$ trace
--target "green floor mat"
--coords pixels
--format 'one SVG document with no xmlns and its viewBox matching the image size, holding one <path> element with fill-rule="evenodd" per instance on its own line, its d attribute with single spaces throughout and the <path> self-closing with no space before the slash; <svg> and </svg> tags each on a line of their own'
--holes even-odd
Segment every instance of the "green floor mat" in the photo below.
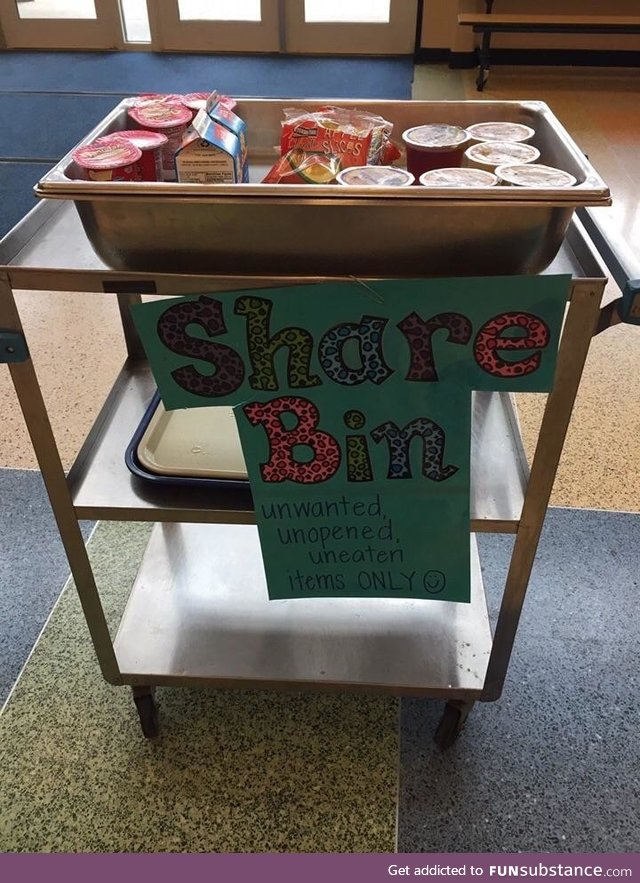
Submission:
<svg viewBox="0 0 640 883">
<path fill-rule="evenodd" d="M 150 744 L 142 736 L 128 688 L 111 688 L 101 677 L 74 587 L 68 586 L 0 719 L 0 851 L 49 852 L 238 852 L 261 851 L 322 852 L 373 852 L 394 850 L 397 794 L 398 706 L 396 699 L 337 695 L 171 689 L 160 689 L 162 739 Z M 149 535 L 149 526 L 114 523 L 99 524 L 89 547 L 110 622 L 118 619 Z"/>
</svg>

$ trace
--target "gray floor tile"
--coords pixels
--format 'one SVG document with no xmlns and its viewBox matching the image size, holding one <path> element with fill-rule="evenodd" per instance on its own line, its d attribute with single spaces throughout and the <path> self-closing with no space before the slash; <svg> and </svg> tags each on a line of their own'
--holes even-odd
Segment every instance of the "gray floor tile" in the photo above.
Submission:
<svg viewBox="0 0 640 883">
<path fill-rule="evenodd" d="M 0 469 L 0 705 L 4 701 L 29 654 L 69 574 L 69 568 L 48 501 L 40 473 L 35 471 Z M 84 522 L 83 533 L 87 537 L 93 525 Z"/>
<path fill-rule="evenodd" d="M 628 852 L 640 850 L 640 697 L 638 689 L 639 581 L 640 515 L 557 509 L 549 513 L 522 618 L 504 692 L 500 702 L 476 706 L 455 746 L 442 755 L 431 741 L 442 705 L 419 700 L 404 701 L 402 718 L 399 852 L 469 852 L 473 851 Z M 511 538 L 485 535 L 479 539 L 486 583 L 493 586 L 490 605 L 496 608 L 512 545 Z"/>
</svg>

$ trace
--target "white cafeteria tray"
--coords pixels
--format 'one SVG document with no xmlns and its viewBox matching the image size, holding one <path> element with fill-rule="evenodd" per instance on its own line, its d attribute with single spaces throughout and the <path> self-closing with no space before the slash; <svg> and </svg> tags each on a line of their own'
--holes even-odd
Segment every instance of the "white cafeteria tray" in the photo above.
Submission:
<svg viewBox="0 0 640 883">
<path fill-rule="evenodd" d="M 223 406 L 167 411 L 160 401 L 138 445 L 137 454 L 140 465 L 149 471 L 161 475 L 244 480 L 248 477 L 233 409 Z"/>
</svg>

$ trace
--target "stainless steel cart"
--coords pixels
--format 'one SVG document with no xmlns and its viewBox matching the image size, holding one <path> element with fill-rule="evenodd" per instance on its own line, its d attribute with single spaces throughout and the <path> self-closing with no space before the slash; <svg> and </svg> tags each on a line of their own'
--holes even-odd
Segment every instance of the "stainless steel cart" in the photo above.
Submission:
<svg viewBox="0 0 640 883">
<path fill-rule="evenodd" d="M 592 227 L 585 205 L 608 204 L 608 190 L 543 104 L 527 101 L 517 105 L 518 120 L 535 116 L 548 155 L 559 157 L 581 176 L 582 184 L 568 192 L 524 194 L 508 187 L 478 194 L 426 196 L 418 187 L 388 203 L 369 187 L 346 196 L 329 187 L 262 190 L 152 184 L 126 189 L 122 184 L 71 182 L 64 174 L 69 155 L 41 182 L 40 195 L 53 197 L 36 207 L 0 244 L 0 361 L 7 362 L 58 524 L 103 675 L 110 684 L 131 685 L 145 736 L 159 732 L 154 687 L 161 685 L 369 691 L 443 698 L 447 704 L 435 738 L 443 748 L 454 741 L 475 701 L 495 701 L 501 694 L 543 521 L 592 334 L 621 317 L 609 307 L 601 314 L 600 305 L 607 279 L 600 256 L 573 209 Z M 523 448 L 512 394 L 477 392 L 473 400 L 471 495 L 472 592 L 470 605 L 390 599 L 314 599 L 268 602 L 250 492 L 149 487 L 130 474 L 123 455 L 155 387 L 128 309 L 146 294 L 173 295 L 352 278 L 349 271 L 368 277 L 387 275 L 399 247 L 405 248 L 403 270 L 410 275 L 428 275 L 435 265 L 442 274 L 464 252 L 477 276 L 494 254 L 493 273 L 536 272 L 563 242 L 547 273 L 569 273 L 573 279 L 553 387 L 547 401 L 530 472 Z M 87 292 L 110 292 L 120 312 L 128 356 L 69 474 L 65 475 L 14 298 L 13 289 Z M 111 636 L 78 522 L 84 518 L 157 522 L 115 638 Z M 476 532 L 514 533 L 514 547 L 498 619 L 492 634 L 475 541 Z M 283 276 L 272 250 L 282 244 L 276 216 L 295 229 L 296 220 L 318 224 L 329 221 L 322 235 L 336 251 L 328 261 L 301 248 Z M 272 157 L 272 136 L 284 103 L 251 101 L 255 142 L 264 155 Z M 419 113 L 421 119 L 440 118 L 443 111 L 428 102 L 368 103 L 404 127 Z M 449 111 L 468 123 L 483 118 L 513 118 L 510 103 L 444 102 Z M 355 257 L 334 233 L 335 224 L 364 228 Z M 230 266 L 228 254 L 248 224 L 253 233 L 242 250 L 242 276 Z M 211 234 L 223 226 L 227 231 L 216 247 L 217 273 L 209 271 Z M 390 240 L 373 220 L 381 214 L 401 227 Z M 427 253 L 414 227 L 424 223 L 435 236 Z M 111 130 L 125 111 L 120 106 L 92 135 Z M 521 244 L 535 232 L 543 245 L 525 253 Z M 178 187 L 170 207 L 165 186 Z M 182 272 L 193 255 L 197 272 Z M 150 232 L 141 225 L 151 216 L 155 222 Z M 95 253 L 84 230 L 109 266 Z"/>
<path fill-rule="evenodd" d="M 144 487 L 128 472 L 122 456 L 155 386 L 127 310 L 144 292 L 169 295 L 236 288 L 238 279 L 212 276 L 114 272 L 101 263 L 92 250 L 72 204 L 47 201 L 34 209 L 5 239 L 0 249 L 0 321 L 3 361 L 7 361 L 64 544 L 103 675 L 110 684 L 131 684 L 146 736 L 157 734 L 155 685 L 375 691 L 446 699 L 446 709 L 435 738 L 443 748 L 454 740 L 475 701 L 495 701 L 501 693 L 542 525 L 588 348 L 599 321 L 606 271 L 580 220 L 573 220 L 558 256 L 547 272 L 570 273 L 573 279 L 558 359 L 555 385 L 547 401 L 531 471 L 527 467 L 512 395 L 501 393 L 476 393 L 473 412 L 471 537 L 478 532 L 515 533 L 515 544 L 498 620 L 492 637 L 477 553 L 473 556 L 471 605 L 387 600 L 308 600 L 303 604 L 267 601 L 249 498 L 239 494 Z M 69 474 L 65 476 L 12 291 L 16 288 L 42 291 L 111 292 L 120 311 L 128 357 Z M 115 640 L 111 636 L 79 526 L 78 519 L 157 521 Z M 288 283 L 288 278 L 243 277 L 244 287 Z"/>
</svg>

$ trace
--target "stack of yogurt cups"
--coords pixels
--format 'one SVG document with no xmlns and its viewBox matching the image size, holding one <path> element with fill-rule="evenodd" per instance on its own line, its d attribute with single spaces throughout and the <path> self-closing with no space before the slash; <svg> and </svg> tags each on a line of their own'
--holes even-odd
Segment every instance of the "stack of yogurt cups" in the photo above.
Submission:
<svg viewBox="0 0 640 883">
<path fill-rule="evenodd" d="M 492 121 L 474 124 L 466 128 L 446 123 L 425 124 L 407 129 L 402 136 L 406 151 L 406 168 L 365 166 L 346 169 L 338 174 L 337 181 L 340 185 L 359 186 L 408 187 L 414 184 L 434 188 L 483 188 L 501 185 L 533 187 L 563 187 L 575 185 L 576 179 L 566 172 L 537 163 L 541 152 L 529 142 L 535 137 L 535 131 L 524 123 Z"/>
<path fill-rule="evenodd" d="M 73 154 L 78 176 L 86 180 L 99 181 L 160 181 L 176 179 L 172 155 L 193 117 L 193 111 L 183 103 L 182 95 L 141 95 L 128 110 L 129 120 L 136 128 L 112 132 L 76 149 Z"/>
<path fill-rule="evenodd" d="M 541 152 L 529 142 L 535 137 L 535 130 L 520 122 L 488 121 L 471 125 L 466 128 L 447 124 L 431 124 L 413 127 L 403 133 L 407 159 L 407 168 L 419 184 L 433 188 L 467 188 L 496 186 L 496 184 L 532 187 L 563 187 L 576 185 L 576 179 L 569 173 L 537 163 Z"/>
</svg>

